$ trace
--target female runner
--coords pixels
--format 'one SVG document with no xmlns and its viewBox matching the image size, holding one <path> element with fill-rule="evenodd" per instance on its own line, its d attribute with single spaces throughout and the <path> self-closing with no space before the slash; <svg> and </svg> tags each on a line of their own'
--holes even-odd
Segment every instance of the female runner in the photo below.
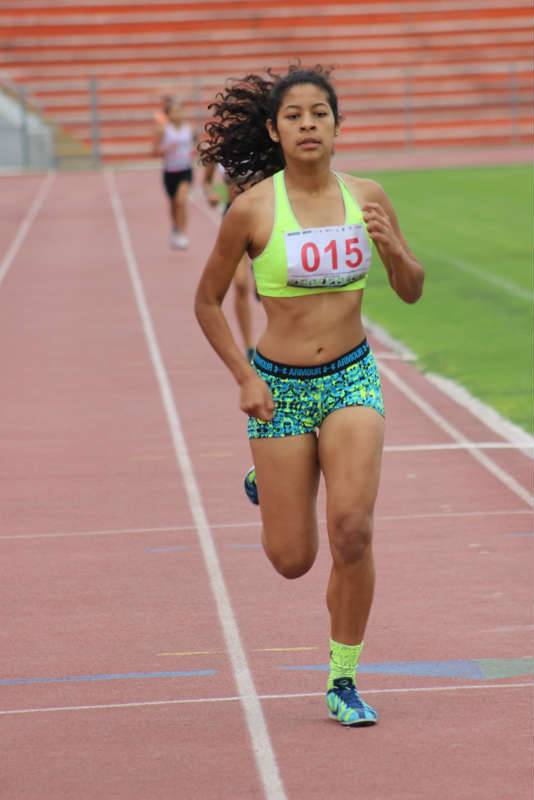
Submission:
<svg viewBox="0 0 534 800">
<path fill-rule="evenodd" d="M 226 216 L 198 286 L 195 311 L 204 333 L 240 386 L 240 407 L 248 416 L 248 433 L 254 464 L 245 481 L 248 497 L 261 504 L 263 549 L 277 571 L 290 580 L 310 570 L 318 550 L 316 502 L 320 473 L 326 482 L 327 528 L 332 562 L 327 591 L 327 605 L 330 616 L 330 664 L 326 700 L 330 716 L 346 726 L 373 725 L 378 713 L 360 698 L 356 685 L 356 672 L 373 595 L 375 575 L 372 548 L 373 512 L 378 489 L 384 431 L 384 413 L 379 376 L 361 324 L 362 299 L 374 241 L 393 290 L 408 304 L 420 298 L 425 274 L 402 235 L 392 204 L 379 184 L 370 180 L 334 173 L 330 167 L 334 141 L 339 131 L 338 101 L 326 70 L 293 68 L 283 77 L 250 75 L 228 86 L 213 105 L 213 120 L 206 125 L 207 139 L 199 146 L 202 163 L 221 162 L 232 180 L 257 183 L 236 198 Z M 251 366 L 234 340 L 220 306 L 244 252 L 249 255 L 267 320 Z"/>
<path fill-rule="evenodd" d="M 163 184 L 169 200 L 171 223 L 170 246 L 174 249 L 187 249 L 189 242 L 187 235 L 189 190 L 193 179 L 192 163 L 195 134 L 190 125 L 185 121 L 182 106 L 178 101 L 172 100 L 167 104 L 166 116 L 159 117 L 153 139 L 153 151 L 155 155 L 161 155 L 163 160 Z"/>
</svg>

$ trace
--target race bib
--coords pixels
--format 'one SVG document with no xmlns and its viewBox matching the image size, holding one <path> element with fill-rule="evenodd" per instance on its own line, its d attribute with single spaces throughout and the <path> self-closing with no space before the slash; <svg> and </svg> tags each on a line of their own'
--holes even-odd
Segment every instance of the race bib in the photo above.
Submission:
<svg viewBox="0 0 534 800">
<path fill-rule="evenodd" d="M 341 286 L 361 279 L 369 270 L 371 259 L 370 243 L 363 223 L 311 229 L 286 233 L 284 237 L 288 270 L 287 285 L 307 288 Z"/>
</svg>

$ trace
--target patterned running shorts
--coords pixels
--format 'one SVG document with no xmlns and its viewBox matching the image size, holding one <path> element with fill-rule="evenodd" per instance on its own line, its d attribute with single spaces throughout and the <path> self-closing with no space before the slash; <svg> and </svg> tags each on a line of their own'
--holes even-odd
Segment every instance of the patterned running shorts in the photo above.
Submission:
<svg viewBox="0 0 534 800">
<path fill-rule="evenodd" d="M 264 421 L 250 416 L 248 422 L 248 435 L 249 439 L 262 438 L 274 438 L 305 434 L 315 431 L 332 411 L 351 406 L 364 406 L 373 408 L 384 417 L 384 409 L 379 375 L 375 359 L 365 339 L 354 349 L 333 361 L 318 366 L 300 367 L 282 364 L 268 360 L 256 351 L 252 364 L 260 377 L 268 384 L 275 403 L 275 414 L 271 421 Z"/>
</svg>

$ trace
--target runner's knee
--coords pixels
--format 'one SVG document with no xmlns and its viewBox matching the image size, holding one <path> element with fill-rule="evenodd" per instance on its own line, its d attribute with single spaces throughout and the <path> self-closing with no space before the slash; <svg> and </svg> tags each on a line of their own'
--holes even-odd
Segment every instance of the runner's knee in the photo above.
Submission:
<svg viewBox="0 0 534 800">
<path fill-rule="evenodd" d="M 371 548 L 372 540 L 372 514 L 356 511 L 337 511 L 330 514 L 329 525 L 329 538 L 334 562 L 345 564 L 355 563 L 364 558 Z"/>
<path fill-rule="evenodd" d="M 280 549 L 269 547 L 264 541 L 264 549 L 269 559 L 276 570 L 279 574 L 288 579 L 295 579 L 304 575 L 310 570 L 314 563 L 317 552 L 317 548 L 314 544 L 301 548 L 290 549 L 288 548 Z"/>
</svg>

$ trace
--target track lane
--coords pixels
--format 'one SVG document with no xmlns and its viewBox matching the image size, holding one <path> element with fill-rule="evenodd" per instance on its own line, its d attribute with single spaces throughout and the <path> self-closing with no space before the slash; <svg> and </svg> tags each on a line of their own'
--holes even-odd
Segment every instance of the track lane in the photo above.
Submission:
<svg viewBox="0 0 534 800">
<path fill-rule="evenodd" d="M 4 376 L 0 430 L 2 441 L 2 534 L 26 536 L 44 529 L 62 531 L 190 526 L 192 517 L 174 455 L 157 386 L 139 320 L 103 175 L 58 175 L 43 208 L 24 241 L 9 277 L 0 289 L 0 359 Z M 235 690 L 227 657 L 205 670 L 194 656 L 177 671 L 160 664 L 157 653 L 188 643 L 188 650 L 224 647 L 198 544 L 189 530 L 180 534 L 172 530 L 121 537 L 4 540 L 1 604 L 4 611 L 1 638 L 5 657 L 0 688 L 3 708 L 119 703 L 132 695 L 148 703 L 179 694 L 202 696 L 231 694 Z M 187 786 L 198 766 L 199 742 L 188 734 L 195 721 L 206 745 L 226 757 L 229 746 L 220 743 L 220 729 L 204 730 L 211 711 L 206 707 L 170 714 L 163 706 L 151 716 L 116 718 L 111 713 L 67 722 L 45 718 L 36 726 L 23 716 L 6 735 L 4 784 L 17 799 L 43 796 L 93 798 L 95 793 L 131 799 L 168 796 L 169 786 Z M 240 748 L 242 768 L 236 783 L 244 797 L 258 792 L 258 780 L 239 707 L 226 708 L 220 716 L 229 743 Z M 199 777 L 200 788 L 209 784 L 215 798 L 218 787 L 210 777 Z M 159 675 L 167 671 L 185 673 L 169 677 Z M 167 736 L 167 723 L 174 728 L 175 736 Z"/>
<path fill-rule="evenodd" d="M 159 287 L 148 265 L 147 226 L 131 228 L 165 360 L 173 364 L 176 340 L 187 341 L 186 371 L 171 377 L 210 522 L 228 523 L 230 527 L 216 531 L 223 567 L 260 693 L 305 693 L 322 685 L 326 677 L 312 672 L 282 673 L 283 663 L 306 664 L 302 651 L 288 652 L 286 662 L 279 655 L 256 652 L 263 647 L 316 647 L 311 663 L 323 663 L 327 621 L 323 601 L 327 569 L 326 544 L 313 571 L 296 585 L 275 575 L 258 548 L 258 529 L 231 527 L 231 522 L 252 511 L 239 491 L 243 472 L 250 459 L 245 440 L 244 419 L 237 410 L 237 391 L 222 367 L 218 368 L 196 328 L 191 307 L 199 269 L 210 247 L 206 213 L 193 223 L 194 251 L 175 257 L 176 268 Z M 485 535 L 483 548 L 470 547 L 489 526 L 483 516 L 477 525 L 467 515 L 462 526 L 445 518 L 436 525 L 425 518 L 416 524 L 377 526 L 378 563 L 390 564 L 373 613 L 365 662 L 425 659 L 490 658 L 501 651 L 492 634 L 486 632 L 497 615 L 504 628 L 521 618 L 530 565 L 530 543 L 525 539 L 518 549 L 503 537 L 508 528 L 500 518 L 491 541 Z M 377 515 L 470 514 L 482 506 L 489 514 L 507 508 L 512 512 L 530 509 L 501 480 L 461 451 L 387 453 Z M 305 796 L 323 798 L 331 791 L 329 776 L 334 772 L 340 793 L 351 789 L 336 777 L 344 754 L 336 751 L 338 729 L 324 726 L 322 701 L 302 701 L 296 709 L 264 707 L 290 797 Z M 455 441 L 384 375 L 384 387 L 388 403 L 388 445 Z M 394 371 L 413 382 L 415 392 L 428 392 L 437 410 L 447 405 L 463 437 L 497 444 L 505 441 L 436 391 L 408 364 L 394 362 Z M 456 711 L 428 730 L 432 699 L 426 697 L 413 708 L 413 749 L 441 751 L 445 741 L 458 736 Z M 407 755 L 401 747 L 386 796 L 426 797 L 431 780 L 437 797 L 445 791 L 447 768 L 467 775 L 472 766 L 467 740 L 443 770 L 442 781 L 431 768 L 418 795 L 409 782 L 399 789 L 398 776 Z M 481 752 L 491 750 L 493 768 L 466 784 L 465 798 L 485 797 L 493 790 L 498 769 L 508 769 L 510 758 L 492 755 L 497 743 L 491 721 L 482 714 Z M 366 676 L 364 686 L 426 686 L 432 681 L 430 677 Z M 525 688 L 509 721 L 501 721 L 509 736 L 517 741 L 516 718 L 529 719 Z M 526 785 L 524 740 L 518 743 L 514 763 L 517 768 L 519 795 Z M 374 759 L 376 732 L 367 739 L 358 739 L 361 763 Z M 510 654 L 521 657 L 526 641 L 519 627 L 508 639 Z M 364 779 L 358 772 L 358 785 L 370 797 L 380 799 L 372 770 Z M 125 197 L 133 197 L 134 175 L 121 175 L 118 180 Z M 180 294 L 180 319 L 173 320 L 165 297 Z M 386 720 L 395 716 L 399 704 L 393 697 L 382 704 Z M 313 748 L 299 724 L 306 719 L 317 733 Z M 465 719 L 484 706 L 482 700 L 465 701 Z M 518 592 L 510 597 L 510 569 L 517 575 Z M 128 219 L 136 219 L 135 204 L 125 200 Z M 322 765 L 310 779 L 309 763 Z M 516 464 L 523 464 L 524 455 L 511 452 Z M 427 538 L 430 523 L 434 532 L 429 549 Z M 499 589 L 507 604 L 496 602 Z M 472 616 L 465 616 L 465 606 L 473 609 Z M 303 737 L 307 748 L 296 747 Z M 179 333 L 167 335 L 175 325 Z"/>
<path fill-rule="evenodd" d="M 325 664 L 326 615 L 323 598 L 328 562 L 324 538 L 319 559 L 311 574 L 295 585 L 276 576 L 258 548 L 257 514 L 240 493 L 242 473 L 250 458 L 234 386 L 200 335 L 192 314 L 192 294 L 216 229 L 201 215 L 192 216 L 194 246 L 188 255 L 167 251 L 165 209 L 157 175 L 125 172 L 117 178 L 158 339 L 181 417 L 188 445 L 246 651 L 261 696 L 298 694 L 294 699 L 261 700 L 289 798 L 334 796 L 330 775 L 340 796 L 356 787 L 371 800 L 434 797 L 449 800 L 448 775 L 455 774 L 458 800 L 499 797 L 499 775 L 514 774 L 514 800 L 526 798 L 528 751 L 529 680 L 498 679 L 499 692 L 457 679 L 362 672 L 362 684 L 384 715 L 376 731 L 343 731 L 325 721 L 321 694 L 327 673 L 282 669 Z M 66 695 L 56 686 L 9 689 L 10 708 L 31 708 L 30 699 L 83 701 L 116 702 L 117 708 L 78 712 L 82 722 L 69 722 L 65 738 L 59 731 L 68 712 L 55 712 L 56 720 L 34 726 L 35 714 L 6 717 L 22 758 L 28 760 L 41 741 L 50 764 L 40 760 L 24 784 L 27 798 L 42 782 L 62 798 L 74 785 L 83 799 L 88 753 L 94 754 L 100 788 L 112 787 L 117 797 L 168 797 L 169 786 L 188 786 L 206 761 L 222 781 L 202 783 L 203 797 L 263 797 L 237 703 L 199 703 L 203 712 L 184 713 L 184 705 L 123 707 L 122 703 L 234 696 L 219 628 L 192 531 L 172 531 L 73 538 L 62 551 L 64 537 L 1 542 L 8 559 L 19 548 L 13 620 L 32 613 L 31 592 L 23 609 L 17 606 L 24 580 L 37 573 L 35 600 L 44 603 L 41 628 L 50 620 L 46 580 L 52 565 L 63 564 L 76 584 L 76 562 L 90 562 L 98 595 L 113 596 L 113 575 L 127 570 L 121 581 L 138 584 L 136 597 L 143 614 L 121 610 L 109 635 L 118 635 L 115 657 L 98 658 L 95 668 L 120 666 L 120 649 L 136 644 L 122 663 L 149 669 L 222 669 L 220 680 L 206 693 L 205 677 L 192 684 L 144 680 L 69 686 Z M 462 451 L 387 452 L 377 514 L 378 591 L 363 664 L 526 656 L 526 588 L 531 571 L 532 540 L 525 536 L 532 516 L 517 496 Z M 112 505 L 76 518 L 56 513 L 14 526 L 19 535 L 165 527 L 176 522 L 182 488 L 168 462 L 142 460 L 122 474 L 122 485 L 130 503 L 117 514 Z M 447 442 L 451 440 L 385 378 L 389 446 Z M 424 396 L 474 442 L 500 439 L 454 404 L 431 393 Z M 44 663 L 46 639 L 29 620 L 16 659 L 28 669 Z M 153 382 L 143 393 L 143 407 L 156 419 L 156 457 L 169 442 Z M 135 350 L 134 378 L 143 386 L 150 372 L 136 320 L 126 347 Z M 420 393 L 428 384 L 410 365 L 384 360 Z M 54 667 L 89 664 L 89 651 L 60 650 Z M 154 475 L 155 502 L 147 505 L 135 470 Z M 131 427 L 129 414 L 123 450 L 147 432 L 142 418 Z M 84 476 L 92 494 L 97 474 L 108 475 L 104 459 Z M 140 385 L 119 380 L 116 397 L 137 395 Z M 44 482 L 50 449 L 42 450 L 35 472 Z M 211 655 L 164 657 L 162 651 L 212 651 Z M 60 753 L 83 765 L 79 773 L 56 758 Z M 121 270 L 120 251 L 114 250 L 108 270 Z M 30 462 L 31 447 L 22 460 L 21 486 Z M 169 597 L 180 605 L 180 625 L 174 609 L 164 608 Z M 118 307 L 129 306 L 122 281 Z M 53 425 L 52 406 L 39 425 Z M 179 553 L 164 550 L 182 544 L 193 548 Z M 518 481 L 516 453 L 507 453 Z M 90 362 L 93 378 L 101 379 L 98 365 Z M 38 640 L 42 662 L 31 656 Z M 95 618 L 92 642 L 102 633 Z M 36 358 L 32 376 L 42 382 Z M 448 680 L 451 691 L 432 689 Z M 32 497 L 31 480 L 21 497 Z M 101 319 L 115 317 L 110 306 Z M 111 758 L 101 749 L 102 735 Z M 157 630 L 150 630 L 157 609 Z M 17 637 L 14 623 L 8 639 Z"/>
<path fill-rule="evenodd" d="M 21 176 L 2 179 L 2 186 L 5 191 L 0 197 L 0 284 L 3 282 L 47 195 L 54 180 L 54 173 L 48 173 L 43 179 L 32 175 L 22 181 Z"/>
</svg>

